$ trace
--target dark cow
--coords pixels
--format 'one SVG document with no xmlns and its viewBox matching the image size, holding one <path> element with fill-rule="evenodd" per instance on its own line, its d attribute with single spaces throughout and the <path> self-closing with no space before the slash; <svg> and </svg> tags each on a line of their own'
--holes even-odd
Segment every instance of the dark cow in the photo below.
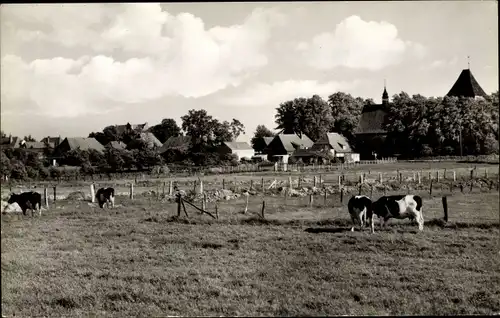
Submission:
<svg viewBox="0 0 500 318">
<path fill-rule="evenodd" d="M 113 208 L 114 208 L 114 199 L 115 195 L 114 188 L 109 187 L 109 188 L 99 188 L 96 194 L 96 198 L 99 204 L 99 208 L 103 208 L 105 203 L 109 209 L 109 203 L 111 203 Z"/>
<path fill-rule="evenodd" d="M 9 204 L 17 203 L 22 210 L 23 214 L 26 215 L 26 212 L 29 208 L 32 212 L 31 213 L 32 217 L 34 216 L 34 212 L 37 211 L 40 217 L 41 215 L 41 211 L 42 197 L 40 193 L 29 191 L 31 192 L 24 192 L 20 194 L 12 194 L 8 201 L 8 205 Z"/>
<path fill-rule="evenodd" d="M 369 219 L 372 232 L 374 232 L 374 223 L 373 216 L 377 215 L 380 220 L 381 227 L 384 227 L 390 218 L 404 219 L 405 218 L 415 219 L 418 224 L 419 230 L 422 231 L 424 226 L 424 221 L 422 211 L 422 198 L 416 195 L 394 195 L 392 196 L 384 196 L 380 198 L 372 204 L 372 211 L 373 215 Z"/>
<path fill-rule="evenodd" d="M 368 215 L 371 216 L 371 207 L 372 203 L 371 199 L 363 195 L 358 196 L 352 196 L 348 203 L 348 210 L 352 220 L 353 224 L 351 231 L 354 231 L 355 225 L 359 223 L 361 231 L 364 226 Z"/>
</svg>

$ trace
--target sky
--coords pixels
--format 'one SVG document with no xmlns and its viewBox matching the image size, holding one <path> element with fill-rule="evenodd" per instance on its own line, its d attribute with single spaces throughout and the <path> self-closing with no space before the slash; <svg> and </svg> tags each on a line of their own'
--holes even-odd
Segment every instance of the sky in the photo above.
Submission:
<svg viewBox="0 0 500 318">
<path fill-rule="evenodd" d="M 470 70 L 488 95 L 498 90 L 498 10 L 496 1 L 369 1 L 347 2 L 148 3 L 134 4 L 107 3 L 77 4 L 6 4 L 0 6 L 1 40 L 1 129 L 8 134 L 21 137 L 30 134 L 39 140 L 45 136 L 85 137 L 110 125 L 148 123 L 151 127 L 165 118 L 174 118 L 180 126 L 182 117 L 191 109 L 204 109 L 219 121 L 238 119 L 245 125 L 246 133 L 237 140 L 249 141 L 259 124 L 274 130 L 276 109 L 280 103 L 299 97 L 310 97 L 315 94 L 325 98 L 338 91 L 380 102 L 385 79 L 389 95 L 405 92 L 427 96 L 444 96 L 470 61 Z"/>
</svg>

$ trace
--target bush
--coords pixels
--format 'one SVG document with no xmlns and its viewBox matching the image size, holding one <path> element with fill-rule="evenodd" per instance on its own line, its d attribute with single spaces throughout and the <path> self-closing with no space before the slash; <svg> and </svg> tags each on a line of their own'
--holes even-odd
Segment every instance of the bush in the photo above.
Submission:
<svg viewBox="0 0 500 318">
<path fill-rule="evenodd" d="M 26 167 L 27 176 L 31 179 L 38 179 L 39 175 L 39 170 L 36 168 L 29 166 Z"/>
<path fill-rule="evenodd" d="M 27 179 L 28 175 L 25 167 L 23 163 L 21 162 L 16 162 L 12 167 L 11 174 L 11 178 L 19 180 L 23 180 Z"/>
<path fill-rule="evenodd" d="M 59 180 L 57 179 L 61 178 L 62 174 L 61 170 L 56 168 L 57 167 L 50 167 L 49 170 L 50 177 L 55 180 Z"/>
</svg>

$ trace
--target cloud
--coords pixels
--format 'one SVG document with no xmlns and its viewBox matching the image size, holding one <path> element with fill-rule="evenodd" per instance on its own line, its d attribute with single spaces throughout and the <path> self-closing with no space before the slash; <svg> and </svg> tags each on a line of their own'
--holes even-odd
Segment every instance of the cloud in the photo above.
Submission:
<svg viewBox="0 0 500 318">
<path fill-rule="evenodd" d="M 434 60 L 432 63 L 422 66 L 421 69 L 424 70 L 441 69 L 451 67 L 455 68 L 458 62 L 458 57 L 454 57 L 449 59 L 442 59 Z"/>
<path fill-rule="evenodd" d="M 330 94 L 340 90 L 351 90 L 359 84 L 359 81 L 345 82 L 341 82 L 333 81 L 321 83 L 315 80 L 287 80 L 270 84 L 258 83 L 247 89 L 240 95 L 222 98 L 221 102 L 226 105 L 237 106 L 273 106 L 278 107 L 280 103 L 299 97 L 310 97 L 316 94 L 326 99 Z"/>
<path fill-rule="evenodd" d="M 138 103 L 157 99 L 167 96 L 202 97 L 231 86 L 239 86 L 243 80 L 268 63 L 265 48 L 270 38 L 272 28 L 285 24 L 285 17 L 275 10 L 255 9 L 242 24 L 206 29 L 201 19 L 189 13 L 181 13 L 175 16 L 163 11 L 158 3 L 140 4 L 38 5 L 9 6 L 2 7 L 2 19 L 6 20 L 7 30 L 2 35 L 2 44 L 36 40 L 65 47 L 82 46 L 87 54 L 75 59 L 59 57 L 26 61 L 14 54 L 2 56 L 2 109 L 32 104 L 35 109 L 53 117 L 72 117 L 87 113 L 102 112 L 105 102 L 124 103 Z M 135 57 L 122 60 L 113 57 L 116 50 L 126 52 Z"/>
<path fill-rule="evenodd" d="M 311 42 L 302 42 L 297 44 L 295 48 L 302 56 L 310 66 L 319 69 L 331 69 L 341 66 L 356 69 L 367 69 L 372 71 L 376 71 L 391 65 L 399 64 L 405 55 L 412 55 L 419 58 L 425 56 L 426 50 L 422 44 L 416 43 L 409 41 L 405 41 L 398 37 L 398 31 L 395 26 L 387 22 L 364 21 L 359 17 L 354 15 L 345 19 L 338 24 L 333 32 L 325 32 L 314 36 Z"/>
</svg>

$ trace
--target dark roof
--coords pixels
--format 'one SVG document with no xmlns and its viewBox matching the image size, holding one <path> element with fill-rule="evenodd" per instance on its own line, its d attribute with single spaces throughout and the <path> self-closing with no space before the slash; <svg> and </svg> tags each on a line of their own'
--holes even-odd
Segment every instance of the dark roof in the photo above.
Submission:
<svg viewBox="0 0 500 318">
<path fill-rule="evenodd" d="M 128 123 L 124 125 L 115 125 L 116 130 L 118 134 L 122 134 L 126 132 L 127 130 L 127 125 L 131 125 L 130 126 L 132 130 L 141 131 L 146 130 L 148 125 L 147 126 L 147 122 L 143 124 L 130 124 Z"/>
<path fill-rule="evenodd" d="M 383 124 L 388 113 L 385 105 L 381 104 L 372 104 L 370 105 L 365 105 L 362 112 L 358 125 L 356 129 L 355 134 L 384 134 L 388 132 L 383 128 Z"/>
<path fill-rule="evenodd" d="M 253 150 L 253 148 L 246 142 L 224 142 L 225 145 L 232 150 Z"/>
<path fill-rule="evenodd" d="M 325 153 L 320 151 L 316 151 L 312 149 L 296 149 L 292 154 L 291 156 L 294 157 L 317 157 L 329 159 L 333 158 L 333 157 L 328 155 L 328 153 Z"/>
<path fill-rule="evenodd" d="M 59 137 L 44 137 L 41 141 L 41 142 L 46 143 L 48 141 L 49 146 L 53 148 L 54 148 L 62 142 L 63 138 Z"/>
<path fill-rule="evenodd" d="M 473 97 L 480 96 L 484 97 L 488 96 L 480 86 L 474 77 L 469 69 L 464 69 L 459 76 L 457 80 L 453 86 L 448 93 L 447 96 L 466 97 Z"/>
<path fill-rule="evenodd" d="M 172 136 L 167 139 L 167 140 L 158 151 L 161 153 L 165 152 L 168 149 L 180 149 L 178 148 L 187 149 L 191 144 L 191 137 L 189 136 Z"/>
<path fill-rule="evenodd" d="M 103 145 L 101 144 L 94 138 L 72 137 L 74 138 L 66 138 L 66 139 L 71 150 L 79 149 L 81 150 L 85 150 L 94 149 L 102 153 L 105 149 Z"/>
</svg>

